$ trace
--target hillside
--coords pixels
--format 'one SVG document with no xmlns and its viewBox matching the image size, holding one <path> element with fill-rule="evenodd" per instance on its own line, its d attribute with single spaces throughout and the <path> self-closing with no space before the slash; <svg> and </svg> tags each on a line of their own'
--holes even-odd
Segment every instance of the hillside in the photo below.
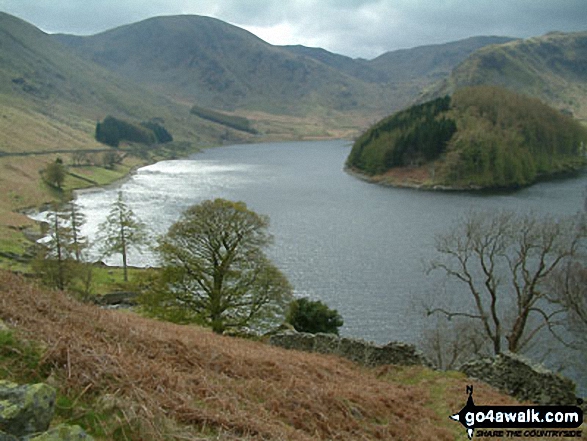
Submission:
<svg viewBox="0 0 587 441">
<path fill-rule="evenodd" d="M 377 123 L 357 139 L 347 161 L 349 170 L 371 176 L 371 180 L 399 185 L 469 189 L 492 188 L 512 188 L 531 184 L 537 180 L 551 175 L 574 170 L 585 165 L 585 146 L 587 142 L 587 129 L 572 118 L 534 99 L 494 86 L 477 86 L 457 90 L 452 97 L 439 98 L 401 111 Z"/>
<path fill-rule="evenodd" d="M 483 45 L 510 40 L 505 38 L 483 37 L 452 44 L 395 52 L 371 61 L 351 58 L 329 52 L 323 49 L 298 46 L 273 46 L 244 30 L 212 18 L 196 16 L 155 17 L 154 18 L 87 37 L 60 35 L 55 38 L 92 60 L 113 71 L 195 105 L 226 110 L 242 109 L 301 116 L 330 114 L 330 119 L 341 118 L 347 124 L 362 124 L 354 116 L 376 117 L 400 109 L 420 94 L 416 86 L 427 85 L 452 69 L 467 55 Z"/>
<path fill-rule="evenodd" d="M 290 351 L 251 341 L 215 335 L 201 328 L 175 325 L 142 318 L 130 312 L 105 310 L 73 300 L 61 292 L 41 290 L 20 277 L 0 271 L 0 319 L 9 325 L 10 331 L 0 331 L 0 378 L 19 382 L 47 381 L 58 389 L 56 424 L 62 422 L 81 425 L 99 440 L 167 440 L 172 439 L 257 440 L 398 439 L 443 440 L 467 439 L 462 426 L 449 419 L 449 415 L 461 409 L 465 402 L 465 385 L 474 384 L 476 396 L 493 405 L 516 404 L 514 400 L 460 374 L 436 372 L 420 367 L 407 368 L 392 366 L 368 369 L 336 357 Z"/>
<path fill-rule="evenodd" d="M 418 80 L 426 84 L 448 77 L 453 69 L 474 52 L 484 47 L 511 42 L 513 38 L 493 36 L 480 36 L 443 44 L 430 45 L 407 49 L 388 52 L 370 61 L 369 65 L 372 69 L 385 74 L 388 81 L 396 83 Z"/>
<path fill-rule="evenodd" d="M 484 85 L 498 85 L 514 91 L 538 98 L 555 108 L 571 113 L 578 119 L 587 122 L 587 31 L 578 33 L 552 33 L 539 37 L 514 41 L 502 45 L 485 47 L 474 53 L 455 69 L 449 78 L 436 87 L 433 94 L 427 97 L 442 96 L 464 86 Z"/>
<path fill-rule="evenodd" d="M 359 81 L 311 58 L 295 55 L 279 47 L 270 45 L 247 31 L 213 18 L 197 16 L 175 16 L 154 18 L 87 37 L 55 36 L 62 42 L 99 64 L 130 79 L 153 86 L 175 97 L 203 107 L 210 106 L 227 110 L 244 107 L 253 110 L 304 115 L 323 109 L 335 111 L 372 110 L 382 105 L 382 99 L 389 94 L 381 87 L 370 87 Z"/>
<path fill-rule="evenodd" d="M 111 114 L 135 123 L 156 119 L 164 124 L 178 142 L 165 145 L 166 155 L 171 156 L 193 151 L 196 146 L 219 144 L 224 140 L 243 141 L 251 136 L 207 121 L 190 114 L 190 105 L 181 105 L 115 74 L 87 60 L 81 59 L 39 29 L 11 15 L 0 13 L 0 189 L 0 250 L 22 254 L 29 244 L 20 233 L 22 228 L 31 225 L 31 221 L 21 213 L 22 209 L 65 197 L 72 188 L 108 183 L 125 175 L 134 167 L 143 163 L 146 159 L 124 154 L 126 159 L 114 171 L 101 168 L 101 156 L 111 148 L 94 140 L 96 122 Z M 99 166 L 77 167 L 66 179 L 65 193 L 59 192 L 42 183 L 40 171 L 59 157 L 67 166 L 74 165 L 76 153 L 82 153 L 84 160 L 89 160 Z M 162 153 L 157 149 L 151 149 L 150 156 Z"/>
<path fill-rule="evenodd" d="M 219 135 L 195 120 L 188 122 L 183 116 L 189 115 L 189 107 L 184 108 L 160 95 L 155 94 L 73 54 L 48 35 L 28 23 L 7 14 L 0 13 L 0 101 L 4 113 L 0 121 L 0 151 L 5 153 L 64 149 L 101 148 L 92 138 L 96 121 L 110 113 L 139 121 L 157 117 L 166 121 L 170 129 L 184 139 L 198 131 L 204 142 L 218 139 Z"/>
</svg>

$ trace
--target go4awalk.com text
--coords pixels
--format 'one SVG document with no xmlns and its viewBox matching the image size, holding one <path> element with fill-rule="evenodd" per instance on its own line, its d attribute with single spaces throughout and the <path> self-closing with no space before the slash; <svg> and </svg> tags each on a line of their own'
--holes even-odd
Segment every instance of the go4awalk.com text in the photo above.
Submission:
<svg viewBox="0 0 587 441">
<path fill-rule="evenodd" d="M 470 440 L 475 435 L 479 437 L 494 437 L 503 438 L 532 437 L 548 438 L 553 437 L 582 438 L 582 430 L 578 429 L 583 422 L 583 413 L 580 407 L 574 406 L 479 406 L 475 405 L 472 397 L 473 387 L 468 385 L 467 390 L 469 395 L 466 406 L 450 418 L 459 422 L 465 427 Z"/>
</svg>

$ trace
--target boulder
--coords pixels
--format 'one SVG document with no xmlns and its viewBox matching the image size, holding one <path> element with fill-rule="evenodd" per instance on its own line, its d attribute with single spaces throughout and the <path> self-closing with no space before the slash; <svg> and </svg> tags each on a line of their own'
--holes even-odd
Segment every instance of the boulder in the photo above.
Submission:
<svg viewBox="0 0 587 441">
<path fill-rule="evenodd" d="M 21 437 L 35 433 L 46 431 L 48 428 L 54 413 L 54 406 L 56 395 L 55 389 L 45 384 L 21 385 L 2 380 L 0 380 L 0 430 L 9 434 Z"/>
</svg>

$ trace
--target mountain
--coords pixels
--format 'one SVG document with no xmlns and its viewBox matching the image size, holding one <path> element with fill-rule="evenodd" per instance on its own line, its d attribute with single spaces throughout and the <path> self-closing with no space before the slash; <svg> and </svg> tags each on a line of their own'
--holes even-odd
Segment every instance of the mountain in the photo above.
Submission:
<svg viewBox="0 0 587 441">
<path fill-rule="evenodd" d="M 485 47 L 472 54 L 457 67 L 446 80 L 442 81 L 426 98 L 444 95 L 464 86 L 482 85 L 497 85 L 538 98 L 556 108 L 571 114 L 583 121 L 587 121 L 587 32 L 571 33 L 561 33 L 557 32 L 534 38 L 509 42 L 501 45 Z"/>
<path fill-rule="evenodd" d="M 4 153 L 101 147 L 94 139 L 95 122 L 110 114 L 138 121 L 156 118 L 164 120 L 169 128 L 182 138 L 191 137 L 190 133 L 197 131 L 207 143 L 219 138 L 220 132 L 215 133 L 196 120 L 185 122 L 189 114 L 189 107 L 183 107 L 162 96 L 154 93 L 93 63 L 78 57 L 51 37 L 30 24 L 8 14 L 0 13 L 0 102 L 2 109 L 0 120 L 0 151 Z"/>
<path fill-rule="evenodd" d="M 154 18 L 88 37 L 56 36 L 58 40 L 95 62 L 121 75 L 200 106 L 231 110 L 238 108 L 304 115 L 321 108 L 337 111 L 372 111 L 384 106 L 384 99 L 391 94 L 381 85 L 368 85 L 323 63 L 267 43 L 247 31 L 213 18 L 197 16 L 174 16 Z"/>
<path fill-rule="evenodd" d="M 323 49 L 300 46 L 274 46 L 260 39 L 247 31 L 213 18 L 197 16 L 171 16 L 154 18 L 87 37 L 56 35 L 56 39 L 72 48 L 79 54 L 117 73 L 174 97 L 200 106 L 228 110 L 243 109 L 300 116 L 334 114 L 362 114 L 370 119 L 399 109 L 407 105 L 420 94 L 422 84 L 431 84 L 444 72 L 446 76 L 464 57 L 481 46 L 509 40 L 497 37 L 484 37 L 446 45 L 431 46 L 422 50 L 417 49 L 393 52 L 371 61 L 351 58 L 329 52 Z M 419 65 L 416 71 L 409 66 Z M 404 73 L 410 67 L 409 74 Z"/>
<path fill-rule="evenodd" d="M 489 36 L 479 36 L 443 44 L 422 46 L 414 48 L 388 52 L 367 63 L 372 69 L 385 74 L 388 81 L 397 83 L 402 82 L 418 80 L 428 83 L 447 77 L 455 67 L 476 51 L 484 47 L 509 42 L 515 39 L 507 37 Z"/>
<path fill-rule="evenodd" d="M 587 128 L 569 116 L 535 99 L 494 86 L 478 86 L 459 89 L 451 96 L 447 96 L 408 108 L 378 122 L 357 139 L 347 160 L 347 168 L 370 176 L 376 181 L 403 185 L 403 179 L 412 180 L 410 185 L 432 187 L 439 186 L 462 189 L 499 188 L 513 188 L 530 184 L 539 179 L 563 172 L 573 171 L 585 165 L 585 146 L 587 142 Z"/>
</svg>

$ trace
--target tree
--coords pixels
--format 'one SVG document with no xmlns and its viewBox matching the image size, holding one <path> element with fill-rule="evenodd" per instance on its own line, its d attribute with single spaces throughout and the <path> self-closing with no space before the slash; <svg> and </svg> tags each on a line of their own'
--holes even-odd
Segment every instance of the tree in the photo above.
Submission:
<svg viewBox="0 0 587 441">
<path fill-rule="evenodd" d="M 568 305 L 554 300 L 549 285 L 552 277 L 560 270 L 580 258 L 587 236 L 584 217 L 580 216 L 557 220 L 551 217 L 540 219 L 534 215 L 519 215 L 504 212 L 499 214 L 474 213 L 458 224 L 450 233 L 437 237 L 436 248 L 440 258 L 432 262 L 430 270 L 438 270 L 465 287 L 472 300 L 472 307 L 468 310 L 455 311 L 444 308 L 430 308 L 428 314 L 440 313 L 449 318 L 461 317 L 479 321 L 484 335 L 491 343 L 494 355 L 501 353 L 506 342 L 508 351 L 521 352 L 542 329 L 547 329 L 557 336 L 557 328 L 564 324 L 564 317 L 568 310 Z"/>
<path fill-rule="evenodd" d="M 115 201 L 109 214 L 104 222 L 99 225 L 99 232 L 97 240 L 102 244 L 101 249 L 104 256 L 111 256 L 115 254 L 121 254 L 124 274 L 124 282 L 128 281 L 127 259 L 129 250 L 133 248 L 140 250 L 148 244 L 148 237 L 146 225 L 137 218 L 134 213 L 125 202 L 123 198 L 122 192 L 119 191 L 117 200 Z"/>
<path fill-rule="evenodd" d="M 75 202 L 73 201 L 68 204 L 68 218 L 71 237 L 71 247 L 77 263 L 82 261 L 82 252 L 88 245 L 86 238 L 81 233 L 81 228 L 87 219 L 84 214 L 80 212 Z"/>
<path fill-rule="evenodd" d="M 202 323 L 211 327 L 214 332 L 221 333 L 228 329 L 250 328 L 260 330 L 281 322 L 284 311 L 292 296 L 292 289 L 286 278 L 265 256 L 263 249 L 270 244 L 272 239 L 268 232 L 268 218 L 249 210 L 244 203 L 218 199 L 205 201 L 188 209 L 160 240 L 158 248 L 163 266 L 162 277 L 164 288 L 160 290 L 163 307 L 187 309 Z"/>
<path fill-rule="evenodd" d="M 338 328 L 342 326 L 344 322 L 338 311 L 334 309 L 330 309 L 327 305 L 320 301 L 313 301 L 307 298 L 300 298 L 295 300 L 290 304 L 290 308 L 286 318 L 286 322 L 292 325 L 298 332 L 321 333 L 330 333 L 338 335 Z"/>
<path fill-rule="evenodd" d="M 71 282 L 71 273 L 69 266 L 71 254 L 71 229 L 65 224 L 66 217 L 55 209 L 48 214 L 47 221 L 49 226 L 47 240 L 43 245 L 39 258 L 34 266 L 37 272 L 42 275 L 46 283 L 62 290 Z"/>
<path fill-rule="evenodd" d="M 75 203 L 70 203 L 67 210 L 60 210 L 56 204 L 47 217 L 48 225 L 48 231 L 47 240 L 43 243 L 43 247 L 34 266 L 36 270 L 45 280 L 49 284 L 61 289 L 67 288 L 76 277 L 85 272 L 84 266 L 81 262 L 82 252 L 87 245 L 86 240 L 81 234 L 80 228 L 84 221 L 84 217 L 77 209 Z"/>
<path fill-rule="evenodd" d="M 50 185 L 55 187 L 61 189 L 65 179 L 67 172 L 65 167 L 60 159 L 57 159 L 56 161 L 48 164 L 45 168 L 43 172 L 43 177 L 46 182 Z"/>
</svg>

